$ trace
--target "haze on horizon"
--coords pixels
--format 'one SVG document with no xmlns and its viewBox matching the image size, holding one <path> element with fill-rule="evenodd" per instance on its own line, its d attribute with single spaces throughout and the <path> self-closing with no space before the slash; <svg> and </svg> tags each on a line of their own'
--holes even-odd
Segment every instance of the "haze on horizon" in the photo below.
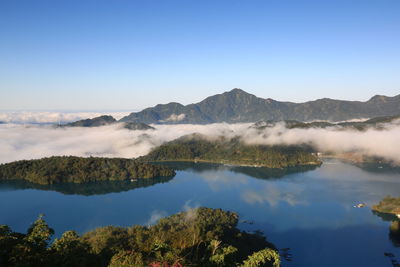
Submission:
<svg viewBox="0 0 400 267">
<path fill-rule="evenodd" d="M 400 18 L 398 14 L 400 2 L 395 0 L 369 1 L 250 1 L 144 1 L 0 1 L 0 39 L 0 110 L 138 110 L 161 103 L 178 102 L 183 104 L 196 103 L 209 96 L 238 88 L 262 98 L 271 98 L 281 101 L 303 102 L 326 97 L 336 99 L 365 101 L 376 94 L 392 96 L 400 94 Z"/>
</svg>

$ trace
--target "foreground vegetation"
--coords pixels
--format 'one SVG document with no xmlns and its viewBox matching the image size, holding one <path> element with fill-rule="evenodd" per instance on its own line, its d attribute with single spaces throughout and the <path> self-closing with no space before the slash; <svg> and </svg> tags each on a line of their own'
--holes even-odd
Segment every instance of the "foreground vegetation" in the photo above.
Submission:
<svg viewBox="0 0 400 267">
<path fill-rule="evenodd" d="M 238 138 L 226 139 L 222 137 L 216 140 L 208 140 L 207 137 L 197 134 L 185 136 L 156 148 L 147 155 L 139 159 L 143 161 L 193 161 L 217 163 L 229 164 L 247 166 L 261 166 L 271 168 L 278 168 L 294 166 L 309 165 L 317 165 L 322 164 L 312 152 L 311 148 L 304 146 L 278 146 L 256 145 L 246 145 Z"/>
<path fill-rule="evenodd" d="M 395 215 L 400 214 L 400 198 L 390 197 L 392 196 L 387 196 L 376 205 L 372 206 L 372 210 L 377 212 L 384 213 L 394 214 Z"/>
<path fill-rule="evenodd" d="M 279 267 L 280 263 L 279 255 L 274 247 L 261 236 L 242 232 L 237 229 L 238 217 L 236 213 L 228 212 L 219 209 L 199 208 L 176 214 L 160 220 L 157 224 L 147 227 L 137 225 L 127 228 L 109 226 L 98 228 L 81 236 L 73 231 L 67 231 L 58 239 L 49 244 L 54 232 L 47 224 L 41 216 L 30 226 L 26 234 L 13 232 L 7 225 L 0 225 L 0 266 L 42 266 L 75 266 L 101 266 L 117 267 L 150 266 L 241 266 L 245 267 L 268 266 Z"/>
<path fill-rule="evenodd" d="M 105 158 L 91 157 L 87 158 L 68 156 L 56 156 L 52 157 L 33 160 L 23 160 L 0 165 L 0 180 L 5 180 L 22 179 L 30 182 L 44 185 L 60 183 L 81 183 L 97 181 L 120 181 L 129 179 L 144 178 L 149 178 L 165 176 L 174 176 L 175 172 L 171 169 L 165 166 L 153 165 L 129 159 L 115 158 Z"/>
</svg>

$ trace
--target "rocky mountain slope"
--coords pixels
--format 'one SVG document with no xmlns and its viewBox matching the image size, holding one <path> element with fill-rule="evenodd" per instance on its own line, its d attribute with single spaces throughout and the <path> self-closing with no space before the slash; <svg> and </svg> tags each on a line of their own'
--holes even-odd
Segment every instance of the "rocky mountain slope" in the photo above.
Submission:
<svg viewBox="0 0 400 267">
<path fill-rule="evenodd" d="M 272 120 L 276 121 L 285 120 L 291 120 L 306 121 L 319 120 L 340 121 L 353 119 L 400 115 L 400 95 L 392 97 L 382 96 L 376 95 L 366 102 L 337 100 L 325 98 L 303 103 L 282 102 L 271 99 L 265 99 L 257 97 L 240 89 L 233 89 L 231 91 L 209 97 L 198 103 L 186 105 L 186 106 L 178 103 L 160 104 L 154 107 L 148 108 L 141 111 L 132 113 L 120 120 L 124 122 L 159 123 L 165 124 L 188 123 L 204 124 L 222 122 L 234 123 L 245 122 L 254 122 L 262 120 Z"/>
</svg>

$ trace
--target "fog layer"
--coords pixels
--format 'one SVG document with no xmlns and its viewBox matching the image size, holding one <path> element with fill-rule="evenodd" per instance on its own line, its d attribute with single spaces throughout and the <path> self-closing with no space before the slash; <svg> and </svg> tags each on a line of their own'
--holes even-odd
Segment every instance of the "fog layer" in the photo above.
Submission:
<svg viewBox="0 0 400 267">
<path fill-rule="evenodd" d="M 271 145 L 282 144 L 286 145 L 301 144 L 309 144 L 320 152 L 331 152 L 340 153 L 355 152 L 370 156 L 378 156 L 394 162 L 400 163 L 400 151 L 399 146 L 400 126 L 396 125 L 388 126 L 386 130 L 380 130 L 370 129 L 364 132 L 352 130 L 339 130 L 335 128 L 319 129 L 287 129 L 283 123 L 261 131 L 251 128 L 251 124 L 231 124 L 222 123 L 206 125 L 152 125 L 157 130 L 137 131 L 126 130 L 118 124 L 114 125 L 90 128 L 73 127 L 67 128 L 57 128 L 49 126 L 43 126 L 12 124 L 0 124 L 0 163 L 9 162 L 22 159 L 30 159 L 56 155 L 92 156 L 133 158 L 147 154 L 152 149 L 166 142 L 191 133 L 200 133 L 209 137 L 224 136 L 228 137 L 241 136 L 242 140 L 249 144 L 266 144 Z"/>
</svg>

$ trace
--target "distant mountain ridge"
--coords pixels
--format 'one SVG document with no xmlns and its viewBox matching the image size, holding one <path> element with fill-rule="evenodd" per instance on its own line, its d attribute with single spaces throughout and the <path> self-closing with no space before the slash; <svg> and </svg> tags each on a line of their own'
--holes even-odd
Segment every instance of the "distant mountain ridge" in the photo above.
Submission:
<svg viewBox="0 0 400 267">
<path fill-rule="evenodd" d="M 90 119 L 86 119 L 73 122 L 58 126 L 61 127 L 96 127 L 108 125 L 117 124 L 117 123 L 122 124 L 123 128 L 125 128 L 131 130 L 154 130 L 154 128 L 146 124 L 138 122 L 129 122 L 119 123 L 116 119 L 109 115 L 105 115 L 97 117 Z"/>
<path fill-rule="evenodd" d="M 287 120 L 310 121 L 317 120 L 340 121 L 355 119 L 399 115 L 400 113 L 400 95 L 389 97 L 380 95 L 376 95 L 366 102 L 337 100 L 326 98 L 316 100 L 302 103 L 284 102 L 277 101 L 269 98 L 265 99 L 257 97 L 242 90 L 236 88 L 232 90 L 224 93 L 211 96 L 198 103 L 186 105 L 187 106 L 174 102 L 166 104 L 160 104 L 150 108 L 147 108 L 139 112 L 134 112 L 123 118 L 119 121 L 126 122 L 157 123 L 164 124 L 190 123 L 197 124 L 203 124 L 223 122 L 233 123 L 248 122 L 254 122 L 262 120 L 272 120 L 276 121 Z"/>
</svg>

